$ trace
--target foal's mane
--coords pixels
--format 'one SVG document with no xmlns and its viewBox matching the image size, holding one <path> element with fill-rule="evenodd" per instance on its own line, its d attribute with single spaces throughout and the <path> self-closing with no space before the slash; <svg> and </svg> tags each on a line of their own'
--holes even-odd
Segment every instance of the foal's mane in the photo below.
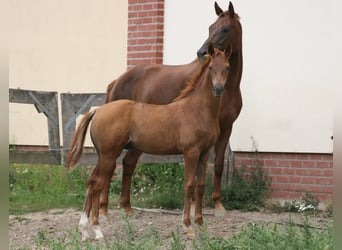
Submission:
<svg viewBox="0 0 342 250">
<path fill-rule="evenodd" d="M 173 100 L 173 102 L 177 101 L 186 97 L 194 90 L 198 82 L 200 77 L 203 73 L 209 64 L 211 60 L 211 56 L 207 56 L 204 61 L 200 64 L 200 66 L 191 79 L 187 81 L 186 87 L 181 91 L 180 95 Z"/>
</svg>

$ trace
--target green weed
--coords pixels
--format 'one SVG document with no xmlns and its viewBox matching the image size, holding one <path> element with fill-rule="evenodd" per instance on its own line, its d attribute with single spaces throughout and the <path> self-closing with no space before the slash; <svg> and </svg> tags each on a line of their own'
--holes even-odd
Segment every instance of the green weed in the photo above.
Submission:
<svg viewBox="0 0 342 250">
<path fill-rule="evenodd" d="M 72 173 L 68 173 L 65 167 L 61 166 L 51 166 L 14 165 L 10 166 L 9 183 L 9 188 L 10 214 L 19 214 L 29 212 L 46 210 L 52 208 L 74 207 L 79 208 L 82 206 L 85 196 L 85 184 L 88 177 L 88 172 L 86 168 L 77 168 Z"/>
</svg>

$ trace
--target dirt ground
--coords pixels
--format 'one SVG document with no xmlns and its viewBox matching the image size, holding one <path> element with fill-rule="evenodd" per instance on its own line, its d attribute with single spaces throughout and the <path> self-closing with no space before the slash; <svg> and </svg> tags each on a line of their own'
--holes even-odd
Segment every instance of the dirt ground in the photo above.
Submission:
<svg viewBox="0 0 342 250">
<path fill-rule="evenodd" d="M 44 235 L 50 239 L 64 239 L 66 242 L 71 237 L 70 232 L 75 232 L 82 212 L 71 209 L 53 209 L 45 212 L 39 212 L 20 215 L 10 215 L 9 220 L 9 235 L 10 249 L 22 249 L 24 246 L 34 250 L 37 246 L 37 239 L 40 233 L 44 231 Z M 230 211 L 223 217 L 215 217 L 212 210 L 205 209 L 204 212 L 204 218 L 210 237 L 220 236 L 224 238 L 230 237 L 233 233 L 239 231 L 242 227 L 254 222 L 266 223 L 273 226 L 275 222 L 280 225 L 285 225 L 290 219 L 299 225 L 303 224 L 303 215 L 299 214 L 291 214 L 285 213 L 279 214 L 267 212 L 252 212 Z M 169 211 L 156 209 L 152 210 L 146 209 L 143 210 L 139 209 L 134 211 L 134 215 L 130 217 L 130 221 L 136 226 L 137 233 L 142 232 L 149 226 L 153 226 L 156 229 L 163 239 L 168 240 L 170 239 L 172 232 L 177 232 L 178 228 L 183 234 L 183 230 L 181 220 L 182 218 L 181 211 L 177 210 Z M 111 209 L 109 212 L 109 221 L 102 221 L 102 228 L 107 242 L 114 238 L 114 234 L 119 232 L 125 230 L 123 225 L 128 223 L 123 219 L 123 211 L 119 209 Z M 330 218 L 325 218 L 321 215 L 309 216 L 309 224 L 313 227 L 320 227 L 333 220 Z M 184 240 L 187 240 L 184 233 Z"/>
</svg>

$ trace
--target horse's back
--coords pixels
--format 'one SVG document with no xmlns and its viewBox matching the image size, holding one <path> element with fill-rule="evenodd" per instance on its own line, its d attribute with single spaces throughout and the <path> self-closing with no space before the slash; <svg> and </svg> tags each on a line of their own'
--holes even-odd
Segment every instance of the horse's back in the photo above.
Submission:
<svg viewBox="0 0 342 250">
<path fill-rule="evenodd" d="M 166 104 L 172 102 L 175 97 L 179 94 L 198 67 L 198 63 L 195 61 L 191 63 L 183 65 L 170 65 L 148 64 L 144 64 L 138 65 L 127 71 L 116 80 L 109 85 L 107 89 L 107 102 L 122 99 L 128 99 L 135 100 L 140 102 L 156 104 Z"/>
</svg>

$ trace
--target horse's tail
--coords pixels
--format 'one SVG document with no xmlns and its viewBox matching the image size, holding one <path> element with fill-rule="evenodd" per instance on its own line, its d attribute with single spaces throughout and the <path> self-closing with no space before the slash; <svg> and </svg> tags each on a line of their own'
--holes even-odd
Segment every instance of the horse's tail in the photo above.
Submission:
<svg viewBox="0 0 342 250">
<path fill-rule="evenodd" d="M 106 98 L 105 103 L 111 102 L 112 101 L 111 98 L 111 92 L 116 82 L 116 80 L 113 80 L 107 87 L 106 94 Z"/>
<path fill-rule="evenodd" d="M 83 151 L 83 147 L 87 130 L 88 126 L 94 115 L 96 110 L 94 110 L 85 114 L 79 125 L 76 130 L 72 140 L 71 146 L 68 154 L 67 163 L 67 169 L 72 170 L 74 165 L 78 163 L 81 157 Z"/>
</svg>

